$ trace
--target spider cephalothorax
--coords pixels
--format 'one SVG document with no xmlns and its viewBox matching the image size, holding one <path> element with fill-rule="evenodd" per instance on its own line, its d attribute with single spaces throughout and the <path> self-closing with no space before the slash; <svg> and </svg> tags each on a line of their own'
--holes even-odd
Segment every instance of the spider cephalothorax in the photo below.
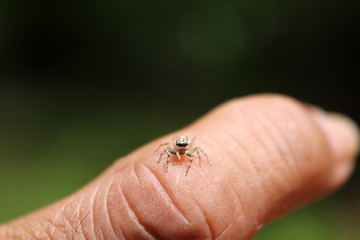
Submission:
<svg viewBox="0 0 360 240">
<path fill-rule="evenodd" d="M 191 140 L 186 136 L 181 136 L 179 137 L 174 137 L 173 141 L 173 143 L 175 139 L 175 148 L 179 153 L 180 154 L 184 154 L 189 147 L 189 144 L 195 139 Z"/>
<path fill-rule="evenodd" d="M 170 154 L 176 155 L 177 156 L 179 160 L 181 160 L 181 156 L 188 156 L 190 157 L 190 161 L 189 161 L 187 170 L 186 172 L 186 177 L 188 173 L 192 163 L 194 157 L 193 153 L 196 151 L 198 155 L 199 161 L 199 165 L 201 168 L 201 160 L 200 151 L 206 158 L 208 163 L 211 165 L 209 161 L 207 156 L 201 148 L 197 147 L 192 148 L 192 145 L 195 139 L 195 137 L 191 140 L 186 136 L 175 137 L 173 139 L 172 144 L 169 142 L 160 145 L 157 150 L 161 147 L 163 146 L 167 146 L 160 155 L 158 163 L 160 162 L 163 155 L 167 152 L 168 154 L 166 165 L 166 171 L 168 171 L 168 165 L 170 161 Z"/>
</svg>

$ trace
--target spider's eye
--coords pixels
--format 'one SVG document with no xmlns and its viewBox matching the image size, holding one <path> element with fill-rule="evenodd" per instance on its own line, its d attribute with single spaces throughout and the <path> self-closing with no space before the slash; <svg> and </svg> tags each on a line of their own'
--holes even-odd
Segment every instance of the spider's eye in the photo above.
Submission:
<svg viewBox="0 0 360 240">
<path fill-rule="evenodd" d="M 187 146 L 187 143 L 177 143 L 178 146 L 183 147 L 183 146 Z"/>
</svg>

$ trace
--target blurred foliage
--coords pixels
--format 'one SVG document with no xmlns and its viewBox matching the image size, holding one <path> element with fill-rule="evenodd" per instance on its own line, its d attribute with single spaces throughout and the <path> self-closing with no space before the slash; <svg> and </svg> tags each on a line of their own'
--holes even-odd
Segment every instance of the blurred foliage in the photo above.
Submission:
<svg viewBox="0 0 360 240">
<path fill-rule="evenodd" d="M 360 123 L 358 82 L 359 77 L 358 50 L 359 36 L 359 2 L 347 0 L 341 1 L 282 1 L 278 0 L 242 1 L 109 1 L 92 0 L 88 1 L 0 1 L 0 220 L 3 222 L 50 203 L 74 191 L 96 176 L 115 160 L 150 140 L 188 124 L 218 104 L 228 99 L 258 92 L 279 92 L 322 106 L 327 109 L 346 113 Z M 255 239 L 358 239 L 359 233 L 359 172 L 358 168 L 348 184 L 335 195 L 312 206 L 295 212 L 265 227 Z"/>
</svg>

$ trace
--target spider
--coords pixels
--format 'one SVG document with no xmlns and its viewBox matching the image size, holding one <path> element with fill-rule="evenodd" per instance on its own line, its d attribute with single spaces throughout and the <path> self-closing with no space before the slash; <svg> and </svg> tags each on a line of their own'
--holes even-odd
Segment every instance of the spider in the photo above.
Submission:
<svg viewBox="0 0 360 240">
<path fill-rule="evenodd" d="M 160 163 L 162 156 L 167 152 L 166 172 L 168 171 L 168 167 L 170 160 L 170 154 L 176 155 L 180 161 L 183 155 L 190 157 L 190 161 L 188 163 L 188 167 L 185 176 L 187 176 L 190 168 L 192 164 L 194 156 L 193 153 L 196 151 L 198 155 L 199 161 L 199 165 L 201 168 L 201 159 L 200 152 L 205 156 L 209 165 L 211 166 L 211 165 L 208 159 L 207 155 L 201 148 L 197 147 L 192 148 L 193 142 L 194 142 L 196 137 L 190 140 L 187 136 L 182 136 L 178 137 L 176 135 L 173 139 L 172 144 L 169 142 L 158 145 L 160 146 L 154 151 L 158 151 L 161 147 L 166 146 L 167 146 L 161 153 L 159 158 L 158 163 Z"/>
</svg>

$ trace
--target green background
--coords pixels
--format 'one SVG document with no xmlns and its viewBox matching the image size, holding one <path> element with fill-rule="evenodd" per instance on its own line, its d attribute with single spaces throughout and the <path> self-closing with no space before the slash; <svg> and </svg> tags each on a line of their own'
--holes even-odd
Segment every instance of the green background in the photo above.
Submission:
<svg viewBox="0 0 360 240">
<path fill-rule="evenodd" d="M 96 176 L 115 160 L 151 140 L 188 124 L 222 102 L 232 98 L 262 92 L 274 92 L 286 94 L 323 107 L 328 110 L 343 112 L 360 122 L 359 103 L 360 99 L 356 82 L 359 78 L 358 48 L 359 38 L 359 2 L 351 1 L 300 0 L 288 1 L 273 0 L 249 1 L 93 1 L 0 1 L 0 222 L 5 222 L 51 203 L 71 193 Z M 346 186 L 332 196 L 290 214 L 265 227 L 254 239 L 310 239 L 351 240 L 360 238 L 360 176 L 357 168 Z"/>
</svg>

